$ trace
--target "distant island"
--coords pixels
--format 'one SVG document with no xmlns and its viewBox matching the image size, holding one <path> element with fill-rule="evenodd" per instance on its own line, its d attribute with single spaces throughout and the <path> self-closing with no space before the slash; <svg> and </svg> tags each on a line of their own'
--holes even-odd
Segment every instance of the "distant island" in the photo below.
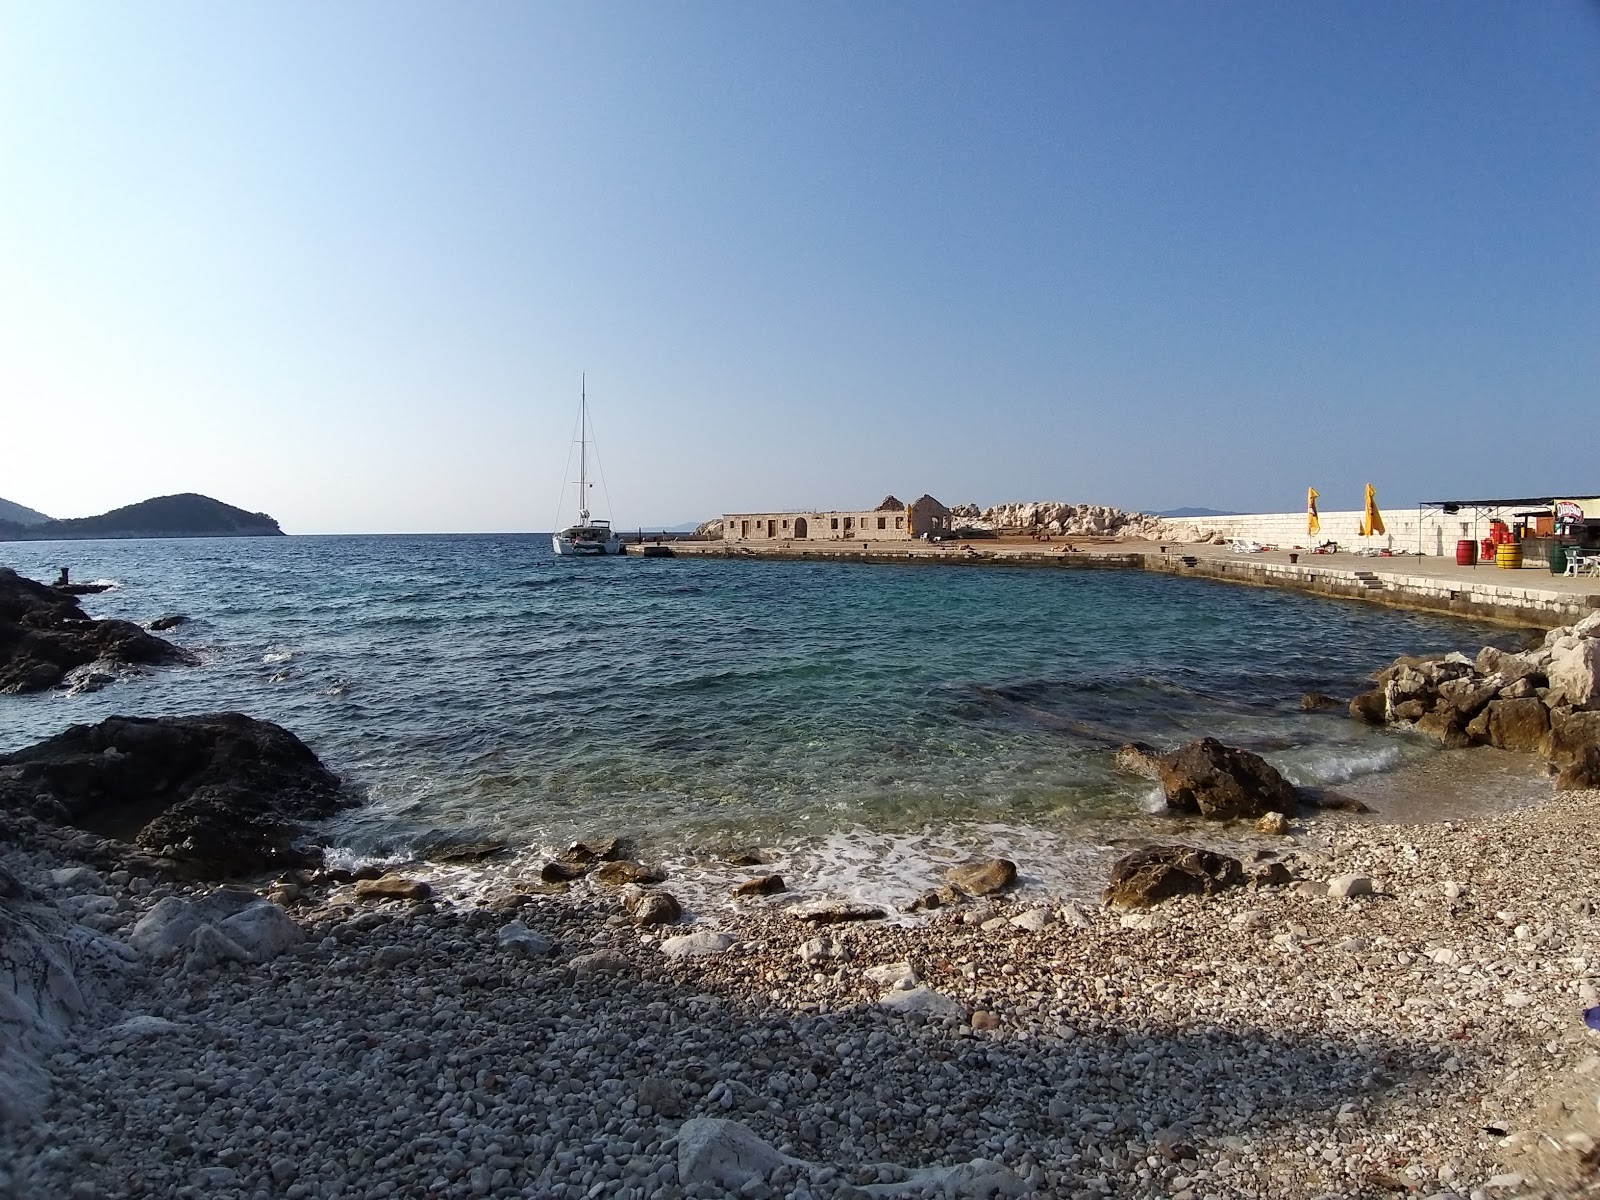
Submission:
<svg viewBox="0 0 1600 1200">
<path fill-rule="evenodd" d="M 91 517 L 56 520 L 45 518 L 27 522 L 0 516 L 0 541 L 49 541 L 54 540 L 258 536 L 284 536 L 276 520 L 264 513 L 252 513 L 202 495 L 189 493 L 154 498 Z"/>
<path fill-rule="evenodd" d="M 22 525 L 33 525 L 50 521 L 50 517 L 45 514 L 11 501 L 0 498 L 0 522 Z"/>
</svg>

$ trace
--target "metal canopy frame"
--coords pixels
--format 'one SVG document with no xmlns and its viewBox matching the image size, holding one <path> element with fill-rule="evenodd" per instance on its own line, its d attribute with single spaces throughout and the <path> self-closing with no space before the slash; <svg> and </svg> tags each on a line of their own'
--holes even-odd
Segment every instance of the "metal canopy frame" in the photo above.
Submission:
<svg viewBox="0 0 1600 1200">
<path fill-rule="evenodd" d="M 1581 491 L 1552 496 L 1487 499 L 1438 500 L 1419 502 L 1418 537 L 1418 553 L 1422 553 L 1422 514 L 1432 510 L 1447 515 L 1454 515 L 1465 509 L 1471 509 L 1473 513 L 1473 541 L 1478 542 L 1478 522 L 1486 516 L 1491 520 L 1498 519 L 1504 520 L 1502 514 L 1505 509 L 1523 509 L 1534 507 L 1552 510 L 1558 501 L 1582 495 Z"/>
</svg>

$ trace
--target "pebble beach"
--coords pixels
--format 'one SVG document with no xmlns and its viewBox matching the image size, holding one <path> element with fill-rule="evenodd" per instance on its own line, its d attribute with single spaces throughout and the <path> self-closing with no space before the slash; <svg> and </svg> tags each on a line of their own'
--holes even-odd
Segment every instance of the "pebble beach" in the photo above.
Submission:
<svg viewBox="0 0 1600 1200">
<path fill-rule="evenodd" d="M 815 927 L 773 898 L 754 898 L 714 922 L 639 930 L 612 897 L 509 884 L 469 904 L 356 896 L 350 886 L 308 891 L 287 906 L 304 939 L 268 963 L 131 960 L 84 992 L 71 1035 L 50 1050 L 34 1111 L 5 1125 L 2 1183 L 17 1197 L 741 1197 L 976 1196 L 1284 1197 L 1408 1195 L 1483 1198 L 1588 1194 L 1600 1125 L 1600 1041 L 1581 1017 L 1598 1000 L 1595 792 L 1566 792 L 1501 816 L 1407 827 L 1329 816 L 1293 822 L 1278 854 L 1295 883 L 1174 899 L 1137 913 L 1020 890 L 935 913 L 912 925 L 861 922 Z M 37 908 L 79 915 L 119 939 L 161 898 L 210 890 L 75 867 L 73 834 L 38 830 L 2 858 Z"/>
</svg>

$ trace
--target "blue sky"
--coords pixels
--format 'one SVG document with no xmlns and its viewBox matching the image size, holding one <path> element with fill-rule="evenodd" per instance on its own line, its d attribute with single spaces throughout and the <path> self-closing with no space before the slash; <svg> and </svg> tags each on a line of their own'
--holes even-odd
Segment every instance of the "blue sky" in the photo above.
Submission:
<svg viewBox="0 0 1600 1200">
<path fill-rule="evenodd" d="M 549 529 L 557 514 L 582 373 L 587 372 L 611 514 L 623 526 L 676 523 L 740 509 L 852 506 L 929 491 L 948 502 L 1059 499 L 1131 506 L 1295 510 L 1314 484 L 1325 508 L 1358 507 L 1367 480 L 1389 506 L 1438 497 L 1596 490 L 1595 420 L 1600 404 L 1600 7 L 1590 3 L 584 3 L 0 3 L 0 496 L 64 517 L 189 489 L 276 515 L 293 532 Z"/>
</svg>

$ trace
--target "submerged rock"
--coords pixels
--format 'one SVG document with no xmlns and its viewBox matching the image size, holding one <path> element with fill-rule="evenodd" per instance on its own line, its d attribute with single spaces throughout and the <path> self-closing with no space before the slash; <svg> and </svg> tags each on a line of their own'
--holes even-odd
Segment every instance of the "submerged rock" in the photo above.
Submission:
<svg viewBox="0 0 1600 1200">
<path fill-rule="evenodd" d="M 667 879 L 667 872 L 657 867 L 650 867 L 634 860 L 612 860 L 603 862 L 589 873 L 594 881 L 607 886 L 619 887 L 629 884 L 653 884 L 663 882 Z"/>
<path fill-rule="evenodd" d="M 740 898 L 761 895 L 777 894 L 786 891 L 786 884 L 782 876 L 774 874 L 755 877 L 739 884 L 732 890 L 732 896 Z"/>
<path fill-rule="evenodd" d="M 1213 738 L 1204 738 L 1161 756 L 1156 761 L 1168 808 L 1211 818 L 1258 817 L 1270 811 L 1291 815 L 1299 810 L 1299 792 L 1261 757 L 1250 752 L 1229 747 Z"/>
<path fill-rule="evenodd" d="M 1109 883 L 1103 894 L 1106 903 L 1119 908 L 1144 908 L 1181 894 L 1211 894 L 1244 883 L 1243 865 L 1236 859 L 1200 848 L 1176 845 L 1147 847 L 1124 856 L 1114 864 Z"/>
</svg>

